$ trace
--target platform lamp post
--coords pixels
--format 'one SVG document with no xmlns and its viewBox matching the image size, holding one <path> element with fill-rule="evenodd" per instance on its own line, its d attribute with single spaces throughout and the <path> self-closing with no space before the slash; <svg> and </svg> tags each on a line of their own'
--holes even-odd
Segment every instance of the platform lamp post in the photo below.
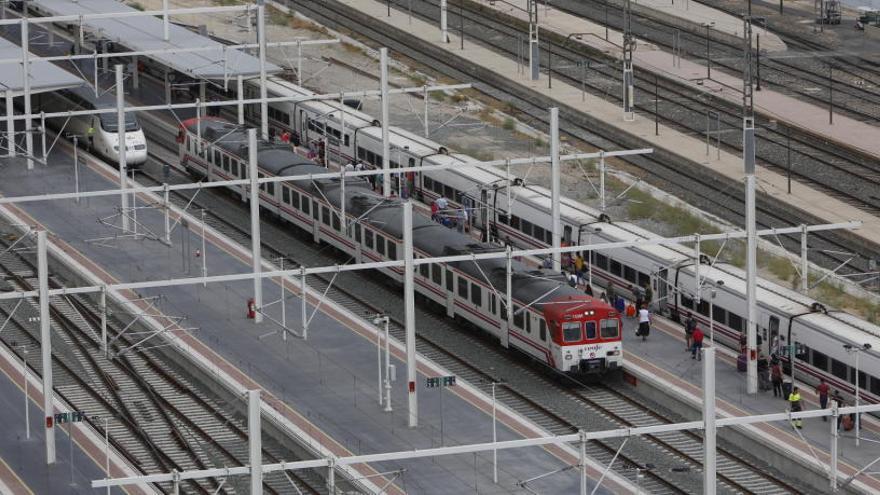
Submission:
<svg viewBox="0 0 880 495">
<path fill-rule="evenodd" d="M 379 387 L 379 404 L 383 405 L 383 388 L 384 390 L 384 412 L 392 412 L 391 401 L 391 375 L 390 352 L 390 318 L 386 315 L 379 315 L 372 320 L 373 324 L 377 326 L 381 324 L 384 326 L 384 344 L 385 358 L 384 366 L 385 370 L 383 379 L 382 362 L 381 355 L 382 351 L 382 347 L 379 342 L 380 338 L 377 338 L 377 351 L 379 366 L 378 365 Z M 377 337 L 381 336 L 381 332 L 377 331 Z"/>
<path fill-rule="evenodd" d="M 548 89 L 552 89 L 552 75 L 553 43 L 552 38 L 548 36 Z M 590 33 L 570 33 L 566 38 L 563 43 L 559 46 L 560 50 L 564 48 L 571 39 L 573 37 L 578 40 L 581 40 L 584 35 L 588 35 Z"/>
<path fill-rule="evenodd" d="M 860 356 L 861 352 L 870 350 L 872 347 L 870 343 L 865 343 L 860 346 L 855 346 L 851 344 L 844 344 L 843 346 L 847 353 L 855 354 L 855 405 L 858 409 L 860 402 L 860 381 L 859 377 L 860 363 Z M 856 446 L 860 446 L 860 414 L 857 409 L 856 413 L 855 424 Z"/>
<path fill-rule="evenodd" d="M 716 24 L 713 22 L 712 22 L 702 24 L 706 29 L 706 60 L 707 74 L 706 78 L 711 80 L 711 69 L 710 46 L 711 39 L 710 36 L 710 29 Z"/>
<path fill-rule="evenodd" d="M 714 301 L 717 295 L 717 288 L 724 285 L 724 280 L 717 280 L 714 284 L 710 291 L 709 323 L 710 337 L 710 342 L 713 347 L 714 345 Z"/>
</svg>

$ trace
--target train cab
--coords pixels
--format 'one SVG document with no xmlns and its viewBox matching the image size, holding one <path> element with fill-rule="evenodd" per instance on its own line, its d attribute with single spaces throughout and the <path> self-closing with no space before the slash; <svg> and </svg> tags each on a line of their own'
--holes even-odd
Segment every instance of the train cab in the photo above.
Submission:
<svg viewBox="0 0 880 495">
<path fill-rule="evenodd" d="M 620 316 L 611 306 L 596 298 L 584 295 L 561 298 L 544 304 L 543 310 L 551 335 L 550 351 L 555 367 L 561 371 L 575 375 L 598 375 L 621 368 L 623 364 L 621 335 L 622 327 Z"/>
</svg>

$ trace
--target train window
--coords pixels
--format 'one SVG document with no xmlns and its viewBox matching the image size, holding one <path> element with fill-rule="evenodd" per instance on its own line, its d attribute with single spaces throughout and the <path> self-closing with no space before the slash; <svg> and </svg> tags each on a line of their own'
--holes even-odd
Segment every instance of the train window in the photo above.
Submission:
<svg viewBox="0 0 880 495">
<path fill-rule="evenodd" d="M 835 376 L 844 380 L 848 380 L 848 366 L 844 363 L 832 358 L 831 361 L 831 373 Z"/>
<path fill-rule="evenodd" d="M 265 189 L 265 184 L 262 184 L 262 183 L 258 185 L 258 188 L 262 191 L 266 190 Z M 263 174 L 258 172 L 258 179 L 265 177 Z"/>
<path fill-rule="evenodd" d="M 374 235 L 372 231 L 365 228 L 364 233 L 364 243 L 367 248 L 372 249 L 373 249 L 374 245 Z"/>
<path fill-rule="evenodd" d="M 541 227 L 537 225 L 533 225 L 533 237 L 542 241 L 546 240 L 545 239 L 545 230 Z"/>
<path fill-rule="evenodd" d="M 382 236 L 377 234 L 375 237 L 375 248 L 378 253 L 384 256 L 385 254 L 385 238 Z"/>
<path fill-rule="evenodd" d="M 310 202 L 307 197 L 304 196 L 301 204 L 301 208 L 303 212 L 307 215 L 309 215 L 310 211 Z"/>
<path fill-rule="evenodd" d="M 387 257 L 392 260 L 396 260 L 397 258 L 396 248 L 396 244 L 392 241 L 388 239 L 387 246 Z"/>
<path fill-rule="evenodd" d="M 859 384 L 860 388 L 866 388 L 866 374 L 860 370 L 859 373 Z M 856 382 L 855 377 L 855 368 L 850 368 L 850 373 L 849 382 L 855 385 Z"/>
<path fill-rule="evenodd" d="M 636 283 L 635 282 L 637 281 L 636 274 L 636 270 L 628 266 L 624 266 L 623 271 L 624 279 L 630 282 Z"/>
<path fill-rule="evenodd" d="M 478 306 L 482 306 L 482 291 L 480 286 L 472 282 L 471 287 L 471 301 L 474 305 Z"/>
<path fill-rule="evenodd" d="M 531 236 L 532 234 L 532 223 L 525 220 L 521 220 L 520 225 L 521 223 L 520 228 L 519 230 L 527 235 Z"/>
<path fill-rule="evenodd" d="M 742 333 L 743 329 L 743 319 L 738 315 L 732 312 L 728 312 L 728 326 L 733 329 Z"/>
<path fill-rule="evenodd" d="M 349 146 L 349 136 L 347 133 L 344 137 L 344 146 Z"/>
<path fill-rule="evenodd" d="M 870 376 L 870 378 L 869 389 L 871 393 L 876 395 L 880 395 L 880 379 L 877 378 L 873 376 Z"/>
<path fill-rule="evenodd" d="M 447 269 L 445 272 L 445 286 L 447 291 L 451 293 L 453 291 L 454 285 L 453 278 L 453 273 L 451 270 Z"/>
<path fill-rule="evenodd" d="M 415 159 L 413 158 L 409 158 L 408 161 L 408 166 L 411 167 L 415 167 Z"/>
<path fill-rule="evenodd" d="M 274 196 L 275 194 L 275 184 L 270 182 L 266 184 L 266 188 L 269 195 Z"/>
<path fill-rule="evenodd" d="M 709 306 L 710 306 L 707 300 L 701 300 L 699 303 L 697 309 L 696 307 L 697 312 L 704 316 L 708 317 L 709 313 Z"/>
<path fill-rule="evenodd" d="M 222 166 L 225 171 L 228 172 L 230 171 L 230 160 L 229 156 L 224 154 L 222 157 Z"/>
<path fill-rule="evenodd" d="M 638 285 L 642 287 L 646 286 L 645 285 L 650 283 L 650 276 L 646 274 L 639 271 L 640 272 L 637 272 L 638 281 Z"/>
<path fill-rule="evenodd" d="M 610 273 L 615 276 L 620 277 L 622 276 L 622 267 L 621 263 L 613 259 L 609 259 L 610 263 Z"/>
<path fill-rule="evenodd" d="M 591 340 L 596 339 L 597 335 L 596 323 L 597 322 L 593 321 L 584 322 L 586 339 Z"/>
<path fill-rule="evenodd" d="M 468 282 L 466 278 L 462 276 L 458 276 L 458 294 L 461 298 L 466 299 L 468 298 Z"/>
<path fill-rule="evenodd" d="M 510 226 L 515 229 L 519 229 L 520 223 L 520 218 L 514 215 L 511 215 L 511 219 Z"/>
<path fill-rule="evenodd" d="M 355 224 L 354 229 L 355 241 L 358 243 L 362 242 L 361 241 L 361 225 L 359 224 Z"/>
<path fill-rule="evenodd" d="M 828 371 L 828 356 L 815 350 L 812 353 L 811 364 L 818 369 L 824 371 Z"/>
<path fill-rule="evenodd" d="M 494 315 L 495 314 L 496 314 L 497 305 L 497 301 L 494 292 L 490 292 L 489 294 L 490 308 L 490 313 Z"/>
<path fill-rule="evenodd" d="M 431 178 L 424 176 L 423 179 L 423 188 L 431 190 L 433 186 L 433 181 Z"/>
<path fill-rule="evenodd" d="M 582 339 L 581 328 L 580 322 L 565 322 L 562 324 L 563 338 L 563 342 L 577 342 Z"/>
<path fill-rule="evenodd" d="M 541 341 L 546 341 L 547 339 L 546 325 L 546 321 L 542 318 L 540 318 L 539 321 L 539 336 Z"/>
<path fill-rule="evenodd" d="M 614 319 L 602 319 L 600 326 L 600 334 L 602 338 L 606 339 L 615 338 L 619 337 L 619 324 L 618 320 Z"/>
<path fill-rule="evenodd" d="M 340 219 L 339 215 L 334 211 L 332 214 L 332 228 L 337 231 L 341 231 Z"/>
<path fill-rule="evenodd" d="M 680 305 L 685 308 L 689 309 L 693 309 L 693 299 L 691 298 L 687 295 L 682 292 L 680 294 Z"/>
<path fill-rule="evenodd" d="M 239 177 L 239 169 L 238 162 L 234 160 L 230 162 L 230 173 L 234 176 Z"/>
<path fill-rule="evenodd" d="M 361 147 L 357 147 L 357 157 L 362 160 L 366 159 L 366 151 L 365 149 Z"/>
<path fill-rule="evenodd" d="M 525 329 L 527 333 L 531 333 L 531 319 L 532 315 L 529 311 L 525 311 L 525 323 L 526 327 Z"/>
<path fill-rule="evenodd" d="M 715 305 L 713 308 L 713 317 L 714 321 L 718 323 L 723 325 L 726 323 L 727 311 Z"/>
<path fill-rule="evenodd" d="M 419 265 L 419 272 L 422 277 L 427 279 L 430 275 L 430 268 L 429 264 L 423 264 Z"/>
<path fill-rule="evenodd" d="M 312 217 L 316 220 L 320 219 L 319 218 L 319 211 L 320 213 L 318 202 L 314 200 L 312 202 Z"/>
<path fill-rule="evenodd" d="M 448 186 L 444 186 L 443 192 L 446 197 L 451 199 L 456 197 L 455 193 L 456 191 L 452 187 Z"/>
<path fill-rule="evenodd" d="M 595 266 L 600 269 L 608 271 L 608 257 L 596 251 L 595 256 Z"/>
<path fill-rule="evenodd" d="M 330 211 L 328 207 L 326 206 L 322 206 L 321 209 L 322 223 L 329 226 L 330 224 Z"/>
<path fill-rule="evenodd" d="M 291 205 L 296 208 L 299 208 L 300 201 L 300 197 L 297 191 L 291 190 L 292 200 Z"/>
<path fill-rule="evenodd" d="M 524 325 L 524 318 L 523 313 L 517 305 L 514 305 L 513 322 L 514 326 L 522 329 Z"/>
<path fill-rule="evenodd" d="M 283 186 L 281 187 L 282 193 L 282 201 L 286 204 L 290 204 L 290 190 L 287 186 Z"/>
<path fill-rule="evenodd" d="M 442 267 L 438 264 L 431 264 L 431 269 L 432 281 L 439 286 L 442 281 Z"/>
<path fill-rule="evenodd" d="M 213 164 L 217 165 L 219 166 L 222 162 L 220 151 L 215 148 L 213 151 Z"/>
</svg>

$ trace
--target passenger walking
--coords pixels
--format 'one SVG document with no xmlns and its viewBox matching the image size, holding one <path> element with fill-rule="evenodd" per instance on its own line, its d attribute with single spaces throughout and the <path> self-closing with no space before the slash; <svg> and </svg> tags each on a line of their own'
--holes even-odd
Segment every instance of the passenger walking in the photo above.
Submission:
<svg viewBox="0 0 880 495">
<path fill-rule="evenodd" d="M 458 211 L 457 224 L 457 228 L 460 233 L 464 233 L 468 222 L 468 214 L 466 209 L 463 205 Z"/>
<path fill-rule="evenodd" d="M 616 306 L 617 296 L 615 288 L 612 282 L 609 281 L 607 285 L 606 292 L 608 300 L 611 304 Z M 622 313 L 619 309 L 618 311 Z"/>
<path fill-rule="evenodd" d="M 586 282 L 584 291 L 586 295 L 591 296 L 591 297 L 595 295 L 594 294 L 591 284 L 587 283 Z"/>
<path fill-rule="evenodd" d="M 431 219 L 436 222 L 438 219 L 438 215 L 439 207 L 437 202 L 436 200 L 432 202 L 431 207 Z"/>
<path fill-rule="evenodd" d="M 820 384 L 816 388 L 816 393 L 818 394 L 820 406 L 821 409 L 826 409 L 828 405 L 830 387 L 829 387 L 824 378 L 820 380 Z M 827 416 L 822 416 L 823 421 L 827 421 Z"/>
<path fill-rule="evenodd" d="M 696 327 L 693 332 L 692 337 L 693 341 L 692 352 L 692 359 L 701 360 L 701 351 L 703 344 L 704 335 L 702 331 L 699 327 Z"/>
<path fill-rule="evenodd" d="M 582 277 L 582 275 L 584 272 L 584 261 L 583 257 L 579 254 L 577 254 L 574 261 L 575 267 L 575 271 L 578 276 L 578 277 Z"/>
<path fill-rule="evenodd" d="M 344 168 L 346 172 L 351 172 L 355 171 L 355 167 L 354 164 L 349 161 L 345 166 Z"/>
<path fill-rule="evenodd" d="M 605 303 L 607 304 L 609 302 L 608 299 L 606 292 L 603 291 L 600 295 L 600 300 Z"/>
<path fill-rule="evenodd" d="M 800 393 L 798 387 L 794 387 L 788 399 L 790 406 L 790 412 L 802 412 L 802 406 Z M 797 418 L 792 420 L 793 427 L 800 429 L 802 428 L 802 419 Z"/>
<path fill-rule="evenodd" d="M 693 343 L 693 333 L 697 326 L 697 322 L 693 315 L 689 315 L 685 322 L 685 330 L 686 346 L 685 351 L 689 353 L 692 349 Z"/>
<path fill-rule="evenodd" d="M 785 398 L 783 392 L 782 383 L 783 385 L 783 375 L 781 365 L 779 361 L 775 360 L 771 366 L 771 378 L 773 389 L 774 397 L 780 397 Z"/>
<path fill-rule="evenodd" d="M 653 299 L 653 292 L 651 288 L 650 283 L 646 281 L 643 285 L 643 291 L 645 303 L 650 307 L 652 303 Z"/>
<path fill-rule="evenodd" d="M 645 304 L 638 310 L 638 319 L 639 325 L 638 329 L 637 336 L 641 336 L 643 341 L 646 340 L 650 332 L 650 314 Z"/>
<path fill-rule="evenodd" d="M 284 131 L 283 131 L 280 138 L 282 142 L 286 144 L 290 143 L 290 132 L 286 130 Z"/>
</svg>

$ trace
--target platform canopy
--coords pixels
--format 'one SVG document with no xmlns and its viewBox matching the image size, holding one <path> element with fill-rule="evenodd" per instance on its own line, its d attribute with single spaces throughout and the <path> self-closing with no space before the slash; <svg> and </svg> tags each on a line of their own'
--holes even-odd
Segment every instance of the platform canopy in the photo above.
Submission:
<svg viewBox="0 0 880 495">
<path fill-rule="evenodd" d="M 238 49 L 229 49 L 223 44 L 178 25 L 170 23 L 168 40 L 163 40 L 164 24 L 161 18 L 150 16 L 129 16 L 116 18 L 83 19 L 83 29 L 96 34 L 99 38 L 117 43 L 134 51 L 143 51 L 168 49 L 172 51 L 149 55 L 150 58 L 173 70 L 198 79 L 223 80 L 241 75 L 245 79 L 260 76 L 259 59 Z M 90 14 L 127 13 L 137 10 L 115 0 L 30 0 L 29 5 L 50 16 L 77 16 Z M 212 47 L 207 50 L 184 52 L 173 52 L 174 48 L 190 48 L 195 47 Z M 281 68 L 276 65 L 266 62 L 266 73 L 280 72 Z"/>
<path fill-rule="evenodd" d="M 85 84 L 83 80 L 71 73 L 62 69 L 50 62 L 41 59 L 30 53 L 29 82 L 31 93 L 48 92 L 79 86 Z M 22 96 L 24 87 L 23 74 L 23 65 L 19 64 L 4 64 L 0 70 L 0 97 L 5 96 L 7 91 L 11 91 L 13 96 Z M 22 51 L 20 46 L 0 36 L 0 59 L 21 59 Z"/>
</svg>

